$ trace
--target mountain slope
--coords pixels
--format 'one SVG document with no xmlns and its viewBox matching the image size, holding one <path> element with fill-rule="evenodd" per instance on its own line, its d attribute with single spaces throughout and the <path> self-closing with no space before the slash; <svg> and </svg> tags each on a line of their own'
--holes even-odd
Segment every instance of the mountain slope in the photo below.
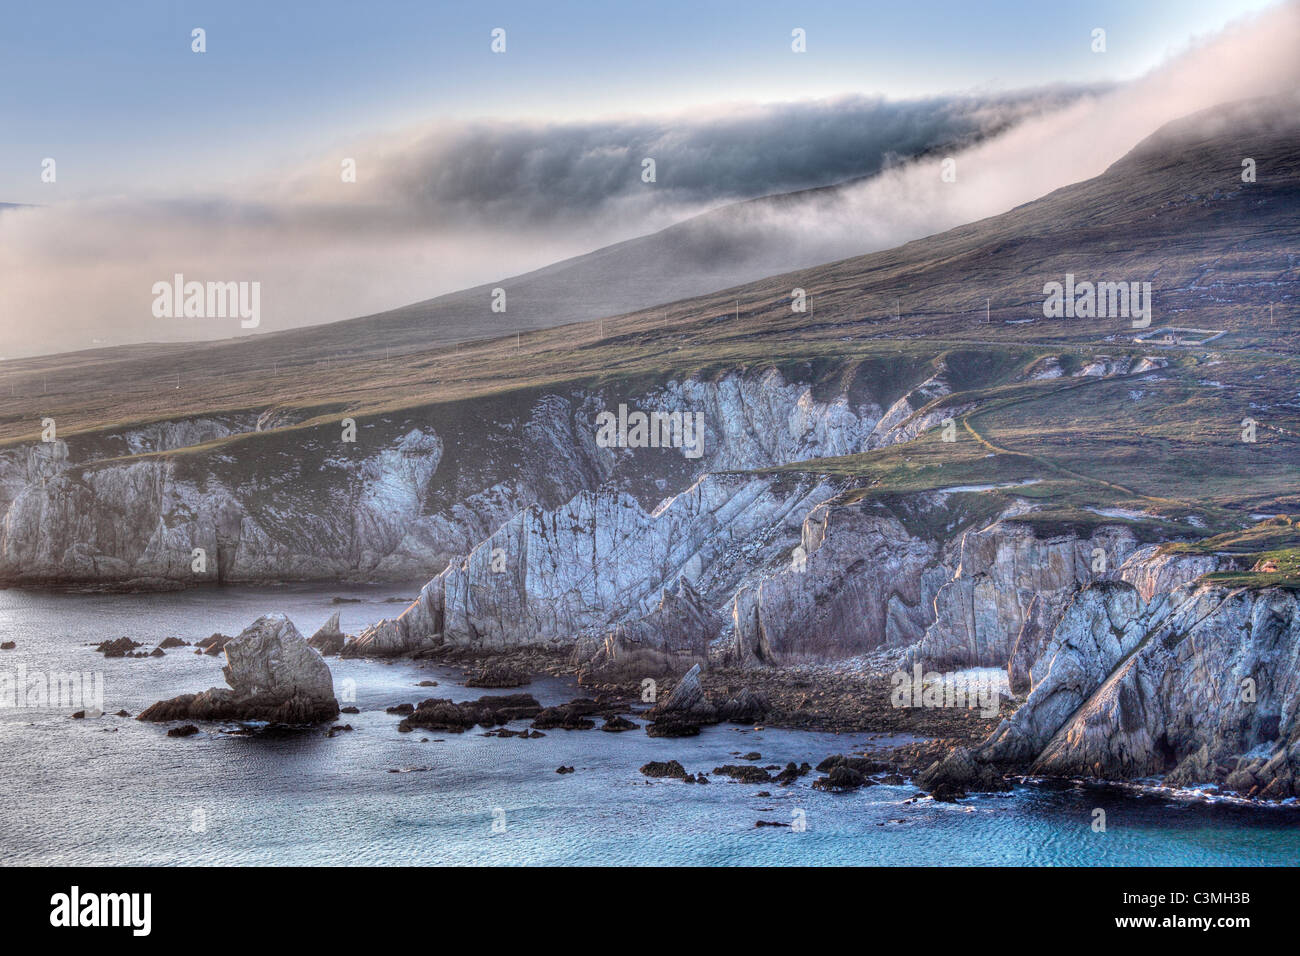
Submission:
<svg viewBox="0 0 1300 956">
<path fill-rule="evenodd" d="M 925 494 L 951 486 L 1035 482 L 995 497 L 1029 501 L 1038 520 L 1054 529 L 1086 526 L 1118 508 L 1186 534 L 1190 518 L 1223 529 L 1298 501 L 1291 477 L 1300 431 L 1294 309 L 1300 239 L 1300 154 L 1295 115 L 1274 103 L 1233 105 L 1162 131 L 1102 176 L 991 219 L 886 252 L 821 266 L 606 321 L 603 339 L 589 324 L 402 356 L 282 366 L 261 340 L 170 350 L 164 362 L 144 348 L 61 357 L 48 373 L 4 369 L 13 393 L 3 420 L 0 504 L 6 512 L 0 560 L 6 579 L 24 581 L 191 581 L 189 551 L 200 545 L 222 557 L 208 575 L 224 580 L 431 576 L 525 506 L 554 507 L 611 482 L 650 509 L 710 472 L 783 468 L 843 478 L 866 494 Z M 1044 320 L 1042 285 L 1065 274 L 1154 282 L 1157 327 L 1166 311 L 1183 324 L 1228 330 L 1212 346 L 1171 348 L 1135 343 L 1128 319 Z M 697 460 L 666 448 L 618 452 L 595 443 L 595 415 L 622 405 L 703 415 L 705 450 Z M 789 292 L 797 284 L 814 296 L 811 312 L 792 313 Z M 1259 182 L 1240 182 L 1241 152 L 1257 159 Z M 935 443 L 933 430 L 951 417 L 960 441 Z M 47 417 L 58 426 L 55 442 L 34 441 Z M 1259 421 L 1257 442 L 1239 438 L 1246 417 Z M 357 441 L 344 442 L 345 419 L 356 421 Z"/>
</svg>

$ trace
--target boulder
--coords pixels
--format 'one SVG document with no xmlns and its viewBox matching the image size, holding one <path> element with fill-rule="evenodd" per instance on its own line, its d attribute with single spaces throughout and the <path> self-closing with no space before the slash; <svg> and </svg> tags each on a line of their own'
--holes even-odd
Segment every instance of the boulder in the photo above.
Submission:
<svg viewBox="0 0 1300 956">
<path fill-rule="evenodd" d="M 689 669 L 676 684 L 669 696 L 649 711 L 647 715 L 654 720 L 666 719 L 677 722 L 685 722 L 693 724 L 709 724 L 718 722 L 718 712 L 703 691 L 700 679 L 700 667 L 697 663 Z"/>
<path fill-rule="evenodd" d="M 815 789 L 833 792 L 845 792 L 858 789 L 871 783 L 864 774 L 846 765 L 835 766 L 827 776 L 820 778 L 812 783 Z"/>
<path fill-rule="evenodd" d="M 605 732 L 618 733 L 633 730 L 637 728 L 637 724 L 619 715 L 614 715 L 606 720 L 600 729 Z"/>
<path fill-rule="evenodd" d="M 660 778 L 666 777 L 686 780 L 687 774 L 683 766 L 676 759 L 665 762 L 653 761 L 642 766 L 639 771 L 644 775 L 649 777 Z"/>
<path fill-rule="evenodd" d="M 153 704 L 136 718 L 145 721 L 192 720 L 247 720 L 298 724 L 332 720 L 339 712 L 329 667 L 283 614 L 264 615 L 237 636 L 221 642 L 228 661 L 222 671 L 230 688 L 213 688 L 198 694 L 188 694 Z"/>
<path fill-rule="evenodd" d="M 221 653 L 227 643 L 234 638 L 217 632 L 199 641 L 194 645 L 196 648 L 196 653 L 200 652 L 212 656 L 216 656 Z"/>
<path fill-rule="evenodd" d="M 917 786 L 932 793 L 935 799 L 940 799 L 939 793 L 961 794 L 969 791 L 993 792 L 1010 790 L 1010 786 L 996 768 L 980 760 L 969 748 L 957 747 L 941 760 L 934 763 L 915 778 Z"/>
<path fill-rule="evenodd" d="M 589 716 L 597 712 L 598 706 L 595 701 L 588 699 L 576 699 L 570 703 L 542 709 L 536 716 L 531 725 L 532 728 L 540 730 L 558 729 L 573 730 L 582 730 L 595 728 L 595 723 Z"/>
<path fill-rule="evenodd" d="M 700 732 L 700 725 L 671 718 L 661 718 L 646 725 L 646 735 L 652 737 L 675 738 L 697 736 Z"/>
</svg>

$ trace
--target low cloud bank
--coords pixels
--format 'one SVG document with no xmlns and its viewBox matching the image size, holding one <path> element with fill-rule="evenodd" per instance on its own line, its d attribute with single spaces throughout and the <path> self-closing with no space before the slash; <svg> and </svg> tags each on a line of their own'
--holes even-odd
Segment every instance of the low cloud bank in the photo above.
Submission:
<svg viewBox="0 0 1300 956">
<path fill-rule="evenodd" d="M 221 338 L 241 333 L 236 320 L 156 319 L 151 312 L 152 285 L 177 273 L 202 281 L 259 281 L 263 332 L 365 314 L 522 272 L 656 229 L 729 202 L 868 176 L 864 180 L 788 203 L 752 203 L 716 217 L 723 259 L 730 230 L 737 248 L 767 251 L 778 245 L 790 264 L 808 264 L 881 249 L 999 212 L 1099 173 L 1165 122 L 1223 102 L 1300 88 L 1300 6 L 1288 3 L 1193 46 L 1144 78 L 1105 90 L 1053 90 L 895 102 L 856 96 L 793 104 L 729 106 L 710 113 L 565 124 L 465 124 L 352 145 L 277 184 L 252 184 L 243 195 L 148 201 L 125 197 L 38 208 L 0 208 L 0 355 L 15 356 L 134 341 Z M 357 161 L 357 183 L 342 183 L 339 173 L 345 155 Z M 656 183 L 642 182 L 642 160 L 655 159 Z M 952 159 L 957 179 L 945 183 L 940 163 Z"/>
</svg>

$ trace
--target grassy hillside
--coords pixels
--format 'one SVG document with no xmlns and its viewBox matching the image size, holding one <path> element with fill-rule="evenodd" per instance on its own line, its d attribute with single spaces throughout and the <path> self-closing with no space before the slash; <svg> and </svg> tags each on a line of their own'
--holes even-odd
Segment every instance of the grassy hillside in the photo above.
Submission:
<svg viewBox="0 0 1300 956">
<path fill-rule="evenodd" d="M 1300 315 L 1300 122 L 1295 111 L 1238 104 L 1158 133 L 1102 175 L 998 216 L 887 251 L 802 270 L 620 316 L 459 345 L 411 345 L 384 357 L 384 325 L 340 323 L 320 332 L 309 349 L 300 333 L 253 337 L 219 344 L 131 347 L 7 363 L 0 367 L 0 443 L 26 443 L 38 437 L 42 417 L 55 416 L 62 436 L 138 422 L 271 407 L 285 410 L 296 423 L 275 431 L 226 440 L 251 465 L 276 442 L 345 414 L 371 421 L 395 414 L 466 423 L 541 390 L 603 385 L 630 392 L 669 379 L 775 367 L 810 384 L 820 397 L 842 389 L 888 406 L 942 365 L 955 392 L 935 405 L 976 407 L 961 419 L 960 441 L 948 445 L 932 435 L 903 447 L 799 467 L 860 476 L 865 493 L 1035 480 L 1015 493 L 1052 503 L 1042 520 L 1086 521 L 1101 517 L 1088 509 L 1128 509 L 1186 525 L 1189 516 L 1212 530 L 1242 524 L 1251 513 L 1300 510 L 1294 476 L 1300 463 Z M 1226 336 L 1202 347 L 1136 345 L 1127 319 L 1043 319 L 1042 286 L 1066 275 L 1153 283 L 1154 327 L 1169 324 L 1227 330 Z M 1163 356 L 1169 367 L 1122 377 L 1072 376 L 1090 363 Z M 792 287 L 807 289 L 813 308 L 801 315 L 789 307 Z M 1241 156 L 1257 159 L 1258 183 L 1240 182 Z M 1257 420 L 1257 443 L 1240 441 L 1241 421 Z M 1067 373 L 1062 378 L 1033 378 L 1045 360 Z"/>
</svg>

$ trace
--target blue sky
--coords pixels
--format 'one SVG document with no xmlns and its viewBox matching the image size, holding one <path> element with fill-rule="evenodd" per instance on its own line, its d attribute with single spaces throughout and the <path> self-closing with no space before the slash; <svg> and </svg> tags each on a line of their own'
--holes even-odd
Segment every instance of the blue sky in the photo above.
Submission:
<svg viewBox="0 0 1300 956">
<path fill-rule="evenodd" d="M 447 118 L 493 117 L 559 119 L 669 111 L 726 101 L 776 101 L 861 91 L 899 97 L 1131 78 L 1147 70 L 1195 35 L 1210 32 L 1268 0 L 1145 0 L 1141 3 L 914 0 L 902 3 L 826 2 L 769 3 L 660 0 L 650 3 L 576 2 L 462 3 L 317 1 L 309 3 L 167 0 L 121 3 L 44 1 L 40 3 L 5 2 L 0 13 L 0 200 L 46 202 L 117 192 L 203 192 L 305 161 L 345 139 Z M 40 187 L 38 163 L 47 155 L 59 162 L 58 193 Z M 1107 29 L 1108 52 L 1097 56 L 1088 48 L 1092 28 Z M 489 31 L 507 29 L 507 54 L 489 53 Z M 190 53 L 190 29 L 206 28 L 208 53 Z M 807 30 L 808 53 L 790 53 L 790 30 Z"/>
</svg>

